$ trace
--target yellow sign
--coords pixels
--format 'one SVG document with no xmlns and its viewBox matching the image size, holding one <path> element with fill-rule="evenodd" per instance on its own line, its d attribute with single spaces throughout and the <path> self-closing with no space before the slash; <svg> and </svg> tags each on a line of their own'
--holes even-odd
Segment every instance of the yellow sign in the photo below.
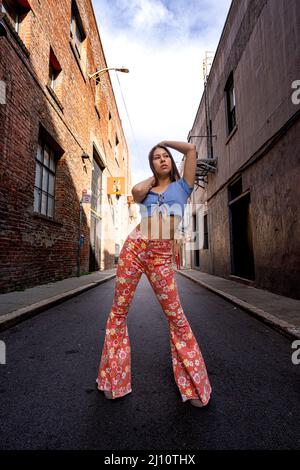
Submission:
<svg viewBox="0 0 300 470">
<path fill-rule="evenodd" d="M 117 194 L 122 195 L 120 194 L 125 194 L 125 177 L 108 177 L 107 180 L 107 194 Z"/>
</svg>

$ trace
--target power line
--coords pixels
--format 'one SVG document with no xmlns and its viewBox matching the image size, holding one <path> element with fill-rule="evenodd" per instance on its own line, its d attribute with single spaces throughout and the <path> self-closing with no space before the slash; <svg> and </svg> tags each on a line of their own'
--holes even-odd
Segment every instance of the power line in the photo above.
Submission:
<svg viewBox="0 0 300 470">
<path fill-rule="evenodd" d="M 115 69 L 115 74 L 117 78 L 120 89 L 121 94 L 124 105 L 128 119 L 130 126 L 134 142 L 136 146 L 137 150 L 138 151 L 139 151 L 138 144 L 134 133 L 133 128 L 129 115 L 128 111 L 124 97 L 122 90 L 122 89 L 117 72 Z"/>
</svg>

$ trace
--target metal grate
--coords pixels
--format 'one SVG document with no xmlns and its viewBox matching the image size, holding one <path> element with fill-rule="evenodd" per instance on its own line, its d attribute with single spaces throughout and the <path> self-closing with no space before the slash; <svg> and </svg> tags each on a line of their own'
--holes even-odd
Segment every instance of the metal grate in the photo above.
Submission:
<svg viewBox="0 0 300 470">
<path fill-rule="evenodd" d="M 204 189 L 204 185 L 203 187 L 199 182 L 208 183 L 208 173 L 210 172 L 215 173 L 217 168 L 217 158 L 210 158 L 206 159 L 197 159 L 196 174 L 196 179 L 195 183 Z"/>
</svg>

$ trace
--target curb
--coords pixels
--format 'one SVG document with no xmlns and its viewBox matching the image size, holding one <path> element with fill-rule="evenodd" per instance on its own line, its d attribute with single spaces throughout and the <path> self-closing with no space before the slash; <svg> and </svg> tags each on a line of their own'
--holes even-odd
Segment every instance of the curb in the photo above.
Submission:
<svg viewBox="0 0 300 470">
<path fill-rule="evenodd" d="M 67 300 L 88 290 L 101 284 L 114 278 L 117 274 L 112 274 L 98 281 L 93 282 L 77 288 L 68 291 L 38 302 L 33 304 L 8 313 L 0 316 L 0 332 L 18 323 L 34 316 L 50 307 L 54 306 Z"/>
<path fill-rule="evenodd" d="M 251 314 L 256 318 L 269 326 L 278 332 L 284 335 L 290 339 L 300 339 L 300 328 L 283 320 L 282 320 L 275 316 L 236 297 L 232 295 L 220 290 L 213 287 L 200 280 L 194 278 L 193 276 L 181 271 L 182 270 L 175 270 L 180 274 L 186 277 L 205 288 L 224 298 L 237 305 L 244 310 Z"/>
</svg>

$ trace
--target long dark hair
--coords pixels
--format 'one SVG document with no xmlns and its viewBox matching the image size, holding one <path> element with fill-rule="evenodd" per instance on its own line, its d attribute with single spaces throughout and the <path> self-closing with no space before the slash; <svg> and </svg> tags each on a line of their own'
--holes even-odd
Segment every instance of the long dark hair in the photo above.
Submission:
<svg viewBox="0 0 300 470">
<path fill-rule="evenodd" d="M 149 160 L 149 164 L 155 178 L 155 185 L 153 186 L 158 186 L 159 182 L 158 176 L 154 168 L 153 161 L 153 155 L 156 149 L 159 148 L 163 148 L 168 154 L 171 160 L 171 169 L 169 177 L 170 175 L 171 182 L 175 181 L 179 179 L 180 179 L 180 175 L 172 155 L 169 149 L 163 145 L 156 145 L 150 150 L 148 158 Z"/>
</svg>

